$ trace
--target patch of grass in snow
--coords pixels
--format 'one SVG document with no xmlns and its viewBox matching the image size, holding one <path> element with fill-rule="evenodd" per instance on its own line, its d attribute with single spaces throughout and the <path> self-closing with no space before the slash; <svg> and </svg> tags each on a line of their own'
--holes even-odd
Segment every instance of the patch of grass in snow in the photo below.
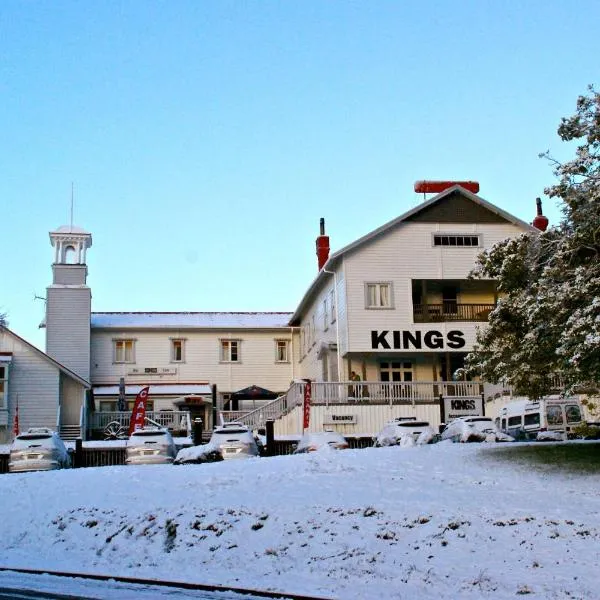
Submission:
<svg viewBox="0 0 600 600">
<path fill-rule="evenodd" d="M 562 443 L 542 442 L 527 444 L 513 444 L 499 448 L 495 447 L 481 453 L 482 456 L 489 460 L 508 462 L 524 467 L 532 468 L 537 472 L 568 471 L 581 474 L 600 474 L 600 442 L 574 442 Z"/>
</svg>

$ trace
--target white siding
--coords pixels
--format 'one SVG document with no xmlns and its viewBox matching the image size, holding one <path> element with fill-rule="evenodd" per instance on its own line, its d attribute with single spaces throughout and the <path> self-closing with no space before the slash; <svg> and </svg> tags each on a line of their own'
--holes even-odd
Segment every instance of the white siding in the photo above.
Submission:
<svg viewBox="0 0 600 600">
<path fill-rule="evenodd" d="M 8 426 L 4 431 L 0 430 L 0 436 L 11 439 L 16 405 L 18 396 L 20 431 L 35 426 L 44 426 L 56 429 L 57 425 L 60 385 L 60 370 L 31 348 L 9 334 L 0 332 L 0 351 L 13 353 L 12 361 L 10 366 L 8 388 Z"/>
<path fill-rule="evenodd" d="M 387 422 L 398 417 L 414 417 L 418 420 L 426 420 L 437 431 L 440 424 L 440 411 L 439 404 L 433 404 L 402 405 L 385 405 L 371 406 L 349 405 L 338 405 L 334 406 L 316 405 L 311 406 L 310 422 L 309 431 L 321 431 L 325 428 L 334 430 L 344 435 L 371 436 L 376 435 Z M 295 435 L 302 435 L 302 408 L 298 405 L 288 414 L 274 423 L 274 432 L 276 436 Z M 353 415 L 356 419 L 356 424 L 323 425 L 330 415 Z"/>
<path fill-rule="evenodd" d="M 507 237 L 518 235 L 522 231 L 512 224 L 446 224 L 442 227 L 434 224 L 408 222 L 367 243 L 345 257 L 345 265 L 349 337 L 348 352 L 373 352 L 371 345 L 371 331 L 394 330 L 426 331 L 435 330 L 445 335 L 448 331 L 458 329 L 465 334 L 466 346 L 460 352 L 472 348 L 477 327 L 482 323 L 413 323 L 411 280 L 432 279 L 466 279 L 473 266 L 481 248 L 434 247 L 432 241 L 432 231 L 446 231 L 454 233 L 481 233 L 486 248 Z M 365 282 L 391 282 L 393 289 L 393 309 L 365 309 Z M 427 347 L 422 352 L 432 352 Z M 379 347 L 378 352 L 386 352 Z"/>
<path fill-rule="evenodd" d="M 287 390 L 292 380 L 298 376 L 298 368 L 291 355 L 288 363 L 276 363 L 275 341 L 283 339 L 292 340 L 292 333 L 289 327 L 281 330 L 263 331 L 248 330 L 234 331 L 207 331 L 161 330 L 157 331 L 137 330 L 92 330 L 91 350 L 92 364 L 91 376 L 93 385 L 115 383 L 123 376 L 128 384 L 141 383 L 185 383 L 204 382 L 216 384 L 219 392 L 233 392 L 251 385 L 257 385 L 275 392 L 281 392 Z M 135 364 L 119 364 L 113 362 L 113 339 L 135 339 Z M 220 362 L 220 342 L 223 338 L 240 340 L 240 363 Z M 185 339 L 184 357 L 186 362 L 171 362 L 171 338 Z M 174 375 L 130 375 L 132 368 L 166 368 L 177 369 Z M 297 344 L 293 353 L 297 357 Z"/>
</svg>

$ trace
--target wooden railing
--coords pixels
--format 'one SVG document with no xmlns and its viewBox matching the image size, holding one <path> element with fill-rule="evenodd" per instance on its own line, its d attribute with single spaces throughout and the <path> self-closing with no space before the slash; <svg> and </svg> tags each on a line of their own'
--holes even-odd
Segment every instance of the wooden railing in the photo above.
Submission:
<svg viewBox="0 0 600 600">
<path fill-rule="evenodd" d="M 191 426 L 190 413 L 187 411 L 146 411 L 146 424 L 155 423 L 170 430 L 184 430 L 191 433 Z M 95 412 L 90 415 L 89 422 L 90 429 L 95 430 L 103 430 L 111 423 L 116 422 L 120 424 L 123 428 L 128 429 L 131 416 L 131 411 L 110 411 L 106 412 Z"/>
<path fill-rule="evenodd" d="M 467 398 L 480 397 L 483 391 L 483 384 L 476 382 L 430 382 L 311 382 L 311 404 L 335 405 L 360 403 L 365 404 L 384 404 L 395 405 L 437 402 L 441 396 L 446 397 Z M 223 422 L 238 421 L 255 430 L 265 426 L 266 420 L 276 420 L 303 402 L 305 382 L 294 382 L 286 394 L 265 404 L 261 407 L 248 412 L 240 411 L 220 411 Z"/>
<path fill-rule="evenodd" d="M 415 323 L 459 321 L 486 322 L 491 311 L 495 308 L 495 304 L 462 304 L 450 302 L 446 302 L 439 304 L 416 304 L 413 308 L 413 319 Z"/>
</svg>

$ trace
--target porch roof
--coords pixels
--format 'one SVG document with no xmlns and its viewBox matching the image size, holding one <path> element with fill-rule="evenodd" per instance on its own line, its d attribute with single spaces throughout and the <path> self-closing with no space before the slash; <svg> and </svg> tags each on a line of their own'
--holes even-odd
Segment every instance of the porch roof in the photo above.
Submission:
<svg viewBox="0 0 600 600">
<path fill-rule="evenodd" d="M 210 384 L 206 383 L 200 384 L 149 384 L 149 396 L 163 395 L 176 396 L 176 397 L 190 395 L 211 395 L 212 390 Z M 94 396 L 119 396 L 119 385 L 98 385 L 93 387 Z M 143 384 L 125 385 L 125 391 L 126 395 L 137 395 L 142 388 L 147 386 Z"/>
</svg>

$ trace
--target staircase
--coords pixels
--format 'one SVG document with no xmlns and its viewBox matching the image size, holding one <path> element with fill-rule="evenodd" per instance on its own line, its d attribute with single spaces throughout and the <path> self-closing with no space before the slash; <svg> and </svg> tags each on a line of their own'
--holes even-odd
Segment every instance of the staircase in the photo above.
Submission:
<svg viewBox="0 0 600 600">
<path fill-rule="evenodd" d="M 79 425 L 61 425 L 59 434 L 61 439 L 64 441 L 74 441 L 81 436 L 81 429 Z"/>
<path fill-rule="evenodd" d="M 286 393 L 256 409 L 248 412 L 237 414 L 233 414 L 233 412 L 221 413 L 221 416 L 224 422 L 231 421 L 241 422 L 251 430 L 256 431 L 257 429 L 264 428 L 267 420 L 276 420 L 289 412 L 296 406 L 302 403 L 304 384 L 295 382 Z"/>
</svg>

